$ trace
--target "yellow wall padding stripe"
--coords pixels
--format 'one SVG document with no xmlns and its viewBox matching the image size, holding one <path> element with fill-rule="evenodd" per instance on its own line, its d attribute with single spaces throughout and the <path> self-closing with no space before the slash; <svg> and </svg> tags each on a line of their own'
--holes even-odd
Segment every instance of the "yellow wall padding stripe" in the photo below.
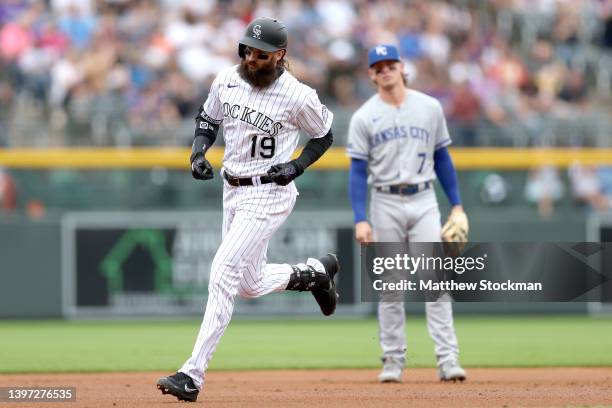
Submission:
<svg viewBox="0 0 612 408">
<path fill-rule="evenodd" d="M 138 169 L 145 169 L 159 166 L 172 169 L 189 169 L 190 148 L 137 148 L 127 149 L 105 148 L 68 148 L 26 149 L 16 148 L 14 149 L 0 149 L 0 166 L 10 168 L 35 169 L 68 168 L 93 169 L 113 169 L 117 168 Z M 463 170 L 487 169 L 516 170 L 526 169 L 548 164 L 560 167 L 566 167 L 574 162 L 580 162 L 586 165 L 612 165 L 612 149 L 570 149 L 566 148 L 552 149 L 498 148 L 450 148 L 451 154 L 457 168 Z M 312 168 L 326 170 L 348 170 L 349 160 L 343 147 L 336 147 L 329 150 Z M 223 155 L 223 147 L 212 147 L 206 156 L 217 169 L 221 164 Z"/>
</svg>

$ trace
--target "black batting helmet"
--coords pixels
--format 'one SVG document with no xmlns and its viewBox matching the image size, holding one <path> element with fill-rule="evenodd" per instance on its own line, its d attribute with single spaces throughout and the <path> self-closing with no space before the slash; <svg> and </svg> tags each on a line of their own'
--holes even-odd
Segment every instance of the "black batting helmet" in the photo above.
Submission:
<svg viewBox="0 0 612 408">
<path fill-rule="evenodd" d="M 287 30 L 284 24 L 280 21 L 276 19 L 268 17 L 261 17 L 253 20 L 248 26 L 243 37 L 239 42 L 238 53 L 242 59 L 244 56 L 244 49 L 246 46 L 258 49 L 267 52 L 273 52 L 287 48 Z"/>
</svg>

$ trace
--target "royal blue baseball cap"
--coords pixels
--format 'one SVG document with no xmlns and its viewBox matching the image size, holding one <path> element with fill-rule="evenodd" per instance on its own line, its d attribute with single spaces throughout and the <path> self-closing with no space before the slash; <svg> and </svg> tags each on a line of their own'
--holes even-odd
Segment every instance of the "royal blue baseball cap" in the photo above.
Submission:
<svg viewBox="0 0 612 408">
<path fill-rule="evenodd" d="M 399 52 L 396 46 L 387 44 L 382 44 L 371 48 L 368 53 L 368 61 L 369 67 L 381 61 L 400 61 Z"/>
</svg>

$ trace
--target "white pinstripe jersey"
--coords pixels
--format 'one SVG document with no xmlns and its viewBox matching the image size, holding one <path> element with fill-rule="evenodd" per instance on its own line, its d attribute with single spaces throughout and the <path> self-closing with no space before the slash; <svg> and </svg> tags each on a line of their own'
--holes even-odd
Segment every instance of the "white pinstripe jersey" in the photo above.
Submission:
<svg viewBox="0 0 612 408">
<path fill-rule="evenodd" d="M 353 115 L 350 122 L 347 149 L 347 154 L 351 157 L 368 161 L 369 177 L 368 182 L 375 186 L 402 184 L 415 184 L 435 179 L 433 154 L 436 150 L 451 144 L 451 140 L 442 108 L 438 100 L 419 91 L 408 89 L 403 103 L 399 108 L 384 102 L 377 93 L 363 104 Z"/>
<path fill-rule="evenodd" d="M 236 65 L 220 72 L 213 82 L 208 96 L 203 106 L 203 112 L 211 119 L 222 124 L 226 146 L 223 161 L 223 168 L 235 176 L 248 177 L 264 175 L 271 166 L 290 161 L 299 140 L 299 129 L 303 130 L 312 138 L 324 137 L 330 129 L 333 118 L 333 114 L 320 101 L 315 90 L 300 82 L 292 75 L 286 71 L 269 86 L 263 89 L 254 88 L 239 76 Z"/>
</svg>

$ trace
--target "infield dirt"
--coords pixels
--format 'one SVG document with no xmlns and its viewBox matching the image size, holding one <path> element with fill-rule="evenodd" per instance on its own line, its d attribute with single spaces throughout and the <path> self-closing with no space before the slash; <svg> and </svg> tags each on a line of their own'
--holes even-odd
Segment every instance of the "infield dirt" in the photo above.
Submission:
<svg viewBox="0 0 612 408">
<path fill-rule="evenodd" d="M 260 371 L 213 371 L 208 374 L 205 388 L 193 406 L 222 407 L 407 407 L 552 407 L 579 406 L 612 406 L 612 368 L 482 368 L 468 369 L 468 380 L 463 383 L 439 383 L 435 369 L 406 369 L 403 384 L 380 384 L 376 382 L 377 370 L 282 370 Z M 48 403 L 12 403 L 7 406 L 77 407 L 168 407 L 180 403 L 173 396 L 162 395 L 155 385 L 157 378 L 170 373 L 138 373 L 37 374 L 0 375 L 0 387 L 76 386 L 77 401 L 60 404 Z"/>
</svg>

